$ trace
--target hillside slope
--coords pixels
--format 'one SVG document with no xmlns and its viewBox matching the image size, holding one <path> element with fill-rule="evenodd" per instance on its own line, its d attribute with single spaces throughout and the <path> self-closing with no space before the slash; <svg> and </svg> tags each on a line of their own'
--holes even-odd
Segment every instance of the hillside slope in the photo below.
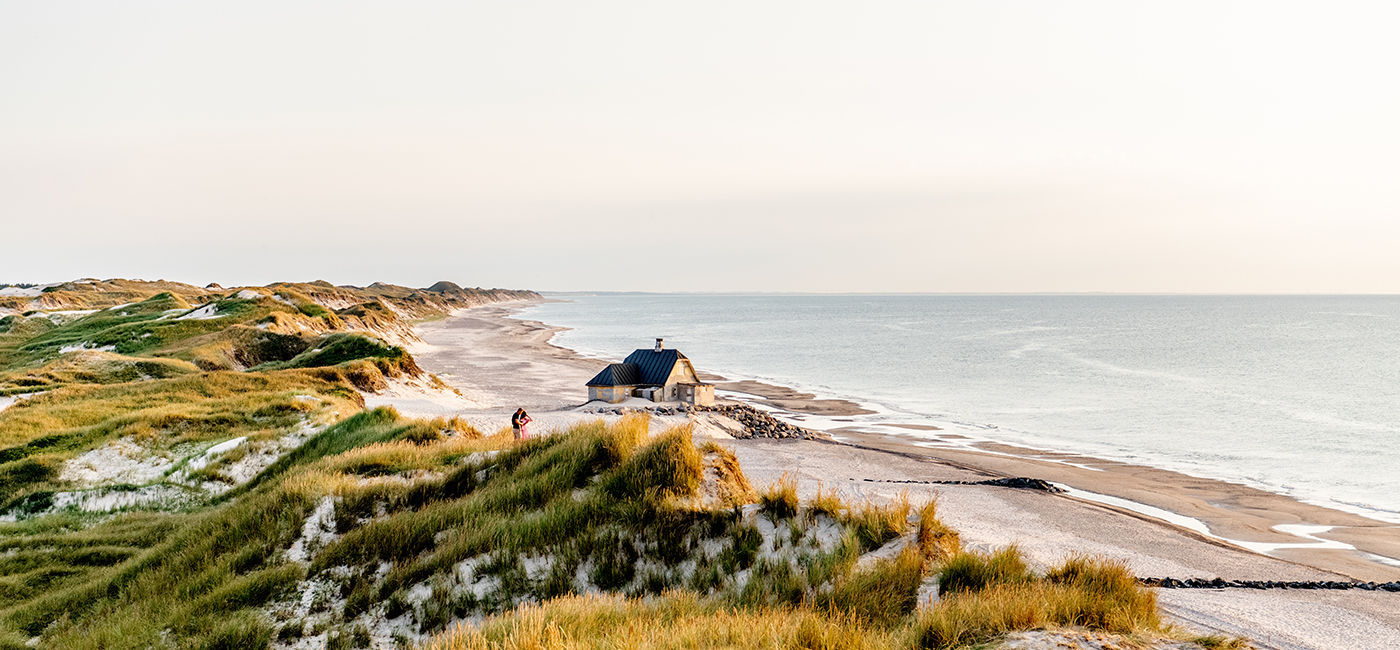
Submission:
<svg viewBox="0 0 1400 650">
<path fill-rule="evenodd" d="M 389 408 L 364 409 L 364 397 L 403 377 L 432 383 L 403 346 L 411 321 L 484 302 L 534 297 L 530 292 L 464 289 L 443 281 L 424 291 L 380 284 L 360 288 L 308 283 L 229 289 L 107 280 L 72 283 L 6 296 L 61 307 L 0 318 L 0 648 L 652 647 L 955 647 L 988 642 L 1011 630 L 1059 627 L 1108 631 L 1140 647 L 1166 647 L 1154 600 L 1121 566 L 1077 557 L 1042 574 L 1029 570 L 1014 548 L 987 554 L 962 550 L 956 533 L 938 521 L 933 503 L 843 503 L 829 494 L 802 504 L 791 481 L 754 491 L 728 447 L 694 438 L 689 424 L 662 430 L 644 414 L 589 420 L 522 442 L 503 431 L 479 431 L 459 418 L 408 420 Z"/>
<path fill-rule="evenodd" d="M 15 520 L 53 511 L 103 512 L 118 508 L 172 509 L 209 501 L 329 425 L 363 408 L 363 397 L 400 380 L 443 393 L 451 390 L 423 372 L 400 344 L 413 338 L 409 320 L 438 317 L 451 310 L 493 301 L 534 298 L 534 292 L 487 290 L 426 291 L 379 284 L 369 288 L 337 287 L 324 283 L 280 283 L 264 288 L 206 289 L 172 283 L 114 280 L 66 282 L 5 299 L 61 308 L 0 317 L 0 444 L 0 520 Z"/>
</svg>

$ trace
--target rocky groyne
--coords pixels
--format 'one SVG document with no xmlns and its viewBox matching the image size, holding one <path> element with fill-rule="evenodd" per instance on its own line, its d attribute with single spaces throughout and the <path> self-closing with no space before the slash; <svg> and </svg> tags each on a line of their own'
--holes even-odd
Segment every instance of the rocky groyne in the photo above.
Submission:
<svg viewBox="0 0 1400 650">
<path fill-rule="evenodd" d="M 1355 590 L 1400 592 L 1400 582 L 1318 581 L 1227 580 L 1218 578 L 1209 579 L 1199 578 L 1176 579 L 1172 578 L 1152 578 L 1138 578 L 1139 582 L 1146 586 L 1170 589 L 1258 589 L 1327 590 Z"/>
<path fill-rule="evenodd" d="M 938 485 L 970 485 L 989 486 L 1036 490 L 1052 493 L 1060 493 L 1064 490 L 1050 482 L 1043 479 L 1027 477 L 1003 477 L 976 481 L 956 480 L 930 481 L 926 480 L 886 480 L 863 478 L 863 482 L 871 482 L 905 484 Z"/>
</svg>

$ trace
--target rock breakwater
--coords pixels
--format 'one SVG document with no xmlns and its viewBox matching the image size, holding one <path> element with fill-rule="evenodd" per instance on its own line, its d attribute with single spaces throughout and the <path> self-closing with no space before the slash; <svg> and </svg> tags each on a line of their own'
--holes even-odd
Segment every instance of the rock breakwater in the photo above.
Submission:
<svg viewBox="0 0 1400 650">
<path fill-rule="evenodd" d="M 745 439 L 760 438 L 783 439 L 812 439 L 829 440 L 830 436 L 822 432 L 804 428 L 781 420 L 762 410 L 745 404 L 726 404 L 711 406 L 698 406 L 682 403 L 680 404 L 659 404 L 654 407 L 634 407 L 630 406 L 602 407 L 592 412 L 622 415 L 637 412 L 646 412 L 660 416 L 712 413 L 728 417 L 742 426 L 743 432 L 732 432 L 735 438 Z"/>
</svg>

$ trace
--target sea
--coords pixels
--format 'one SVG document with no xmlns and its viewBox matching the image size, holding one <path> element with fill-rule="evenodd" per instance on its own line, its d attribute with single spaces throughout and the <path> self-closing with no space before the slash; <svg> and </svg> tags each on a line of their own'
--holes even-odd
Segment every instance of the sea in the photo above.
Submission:
<svg viewBox="0 0 1400 650">
<path fill-rule="evenodd" d="M 895 422 L 932 425 L 971 438 L 1081 454 L 1236 482 L 1385 521 L 1400 522 L 1400 296 L 983 295 L 547 294 L 556 301 L 532 305 L 518 316 L 568 328 L 552 342 L 601 359 L 619 359 L 634 349 L 651 347 L 656 336 L 683 352 L 701 369 L 735 379 L 755 379 L 860 403 L 877 413 L 852 419 L 861 426 Z M 904 435 L 936 437 L 942 433 L 900 429 Z"/>
</svg>

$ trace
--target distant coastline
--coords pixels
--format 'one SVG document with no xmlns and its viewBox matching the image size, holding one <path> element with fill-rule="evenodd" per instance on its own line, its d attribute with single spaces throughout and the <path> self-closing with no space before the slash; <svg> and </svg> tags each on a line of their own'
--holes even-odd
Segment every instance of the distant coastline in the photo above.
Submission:
<svg viewBox="0 0 1400 650">
<path fill-rule="evenodd" d="M 1069 487 L 1077 497 L 1104 506 L 1134 511 L 1135 515 L 1187 529 L 1210 540 L 1365 579 L 1393 579 L 1400 576 L 1400 537 L 1394 534 L 1391 522 L 1313 503 L 1243 483 L 1190 475 L 1176 470 L 1064 451 L 970 437 L 954 430 L 944 430 L 920 417 L 901 422 L 898 414 L 880 413 L 881 421 L 873 426 L 859 416 L 876 414 L 874 402 L 833 396 L 742 376 L 697 360 L 697 367 L 716 381 L 721 397 L 756 404 L 793 423 L 831 433 L 844 443 L 901 454 L 931 458 L 999 476 L 1037 476 Z M 523 305 L 511 310 L 512 318 L 551 332 L 544 343 L 555 350 L 550 354 L 594 361 L 593 355 L 571 349 L 555 335 L 568 329 L 516 314 Z M 937 441 L 927 439 L 936 430 Z"/>
</svg>

